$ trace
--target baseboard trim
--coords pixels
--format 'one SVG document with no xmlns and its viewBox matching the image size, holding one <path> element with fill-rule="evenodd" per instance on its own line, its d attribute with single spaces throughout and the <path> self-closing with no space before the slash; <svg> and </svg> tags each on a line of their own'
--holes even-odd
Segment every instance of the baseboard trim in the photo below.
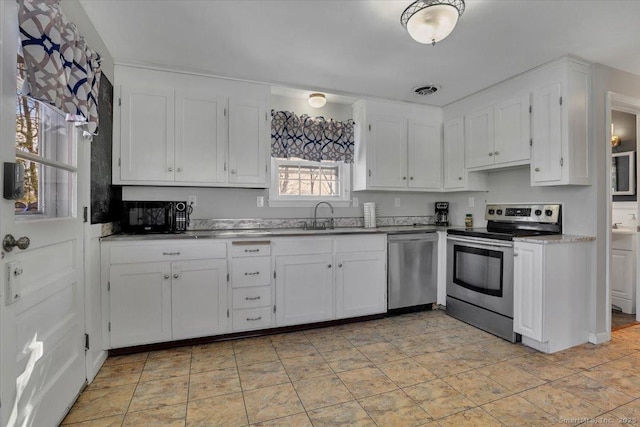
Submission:
<svg viewBox="0 0 640 427">
<path fill-rule="evenodd" d="M 591 333 L 589 335 L 589 342 L 593 344 L 599 344 L 610 341 L 611 340 L 611 336 L 610 332 L 602 332 L 597 334 Z"/>
</svg>

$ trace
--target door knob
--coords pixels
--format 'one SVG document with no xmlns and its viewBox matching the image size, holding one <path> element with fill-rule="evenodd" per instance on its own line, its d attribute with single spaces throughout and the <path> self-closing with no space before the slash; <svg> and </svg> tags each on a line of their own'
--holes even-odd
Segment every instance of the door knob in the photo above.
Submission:
<svg viewBox="0 0 640 427">
<path fill-rule="evenodd" d="M 11 234 L 7 234 L 4 238 L 2 243 L 3 245 L 3 249 L 8 252 L 12 251 L 13 247 L 17 247 L 22 250 L 24 250 L 28 248 L 30 244 L 30 239 L 24 235 L 16 240 Z"/>
<path fill-rule="evenodd" d="M 166 274 L 162 277 L 164 277 L 164 279 L 169 279 L 170 277 L 170 275 Z"/>
<path fill-rule="evenodd" d="M 173 277 L 173 278 L 178 279 L 179 277 L 179 275 L 178 274 L 174 274 Z"/>
</svg>

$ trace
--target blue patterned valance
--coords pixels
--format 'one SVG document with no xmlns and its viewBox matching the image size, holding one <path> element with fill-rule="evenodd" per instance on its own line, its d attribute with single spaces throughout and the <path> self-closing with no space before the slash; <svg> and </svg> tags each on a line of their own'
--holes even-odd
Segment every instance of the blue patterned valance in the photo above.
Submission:
<svg viewBox="0 0 640 427">
<path fill-rule="evenodd" d="M 311 117 L 307 115 L 298 116 L 292 112 L 282 111 L 272 111 L 271 132 L 271 156 L 281 158 L 299 158 L 312 161 L 326 160 L 353 163 L 354 151 L 354 124 L 353 120 L 341 122 L 321 117 Z"/>
<path fill-rule="evenodd" d="M 89 133 L 96 134 L 98 125 L 97 100 L 100 77 L 100 56 L 86 45 L 84 38 L 80 36 L 75 25 L 66 19 L 59 7 L 59 0 L 19 0 L 18 21 L 26 73 L 26 79 L 23 94 L 55 106 L 67 114 L 70 121 L 87 121 Z"/>
</svg>

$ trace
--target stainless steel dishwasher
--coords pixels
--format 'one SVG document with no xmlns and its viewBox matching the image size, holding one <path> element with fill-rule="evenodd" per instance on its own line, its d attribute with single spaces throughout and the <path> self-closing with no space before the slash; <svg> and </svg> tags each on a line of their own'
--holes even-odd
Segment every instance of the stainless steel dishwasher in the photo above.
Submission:
<svg viewBox="0 0 640 427">
<path fill-rule="evenodd" d="M 399 312 L 420 310 L 437 301 L 437 245 L 438 235 L 434 232 L 424 232 L 426 233 L 392 234 L 388 235 L 388 312 Z"/>
</svg>

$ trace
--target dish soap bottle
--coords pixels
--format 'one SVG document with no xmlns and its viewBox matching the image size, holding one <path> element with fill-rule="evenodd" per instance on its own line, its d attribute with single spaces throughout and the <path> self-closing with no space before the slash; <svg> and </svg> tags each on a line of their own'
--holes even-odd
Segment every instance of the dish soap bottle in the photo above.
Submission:
<svg viewBox="0 0 640 427">
<path fill-rule="evenodd" d="M 473 219 L 472 214 L 466 214 L 465 219 L 465 227 L 468 228 L 473 228 Z"/>
</svg>

